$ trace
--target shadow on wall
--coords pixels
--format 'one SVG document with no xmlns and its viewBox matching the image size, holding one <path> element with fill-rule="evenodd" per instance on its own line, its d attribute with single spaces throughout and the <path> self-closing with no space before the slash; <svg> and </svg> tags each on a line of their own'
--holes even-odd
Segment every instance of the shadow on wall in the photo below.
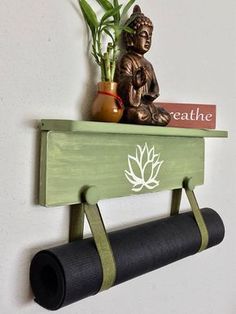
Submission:
<svg viewBox="0 0 236 314">
<path fill-rule="evenodd" d="M 33 152 L 32 161 L 33 159 L 32 172 L 32 176 L 30 182 L 32 182 L 33 183 L 31 187 L 31 205 L 39 205 L 39 181 L 40 161 L 40 142 L 41 144 L 40 135 L 40 120 L 33 119 L 35 120 L 27 120 L 22 123 L 24 123 L 24 127 L 30 128 L 34 133 L 33 141 L 32 142 Z"/>
<path fill-rule="evenodd" d="M 58 242 L 54 241 L 50 243 L 46 243 L 44 242 L 37 245 L 37 242 L 33 248 L 28 248 L 24 250 L 21 250 L 15 254 L 16 261 L 15 262 L 16 267 L 13 275 L 14 281 L 15 291 L 13 292 L 15 297 L 15 301 L 18 305 L 22 306 L 32 302 L 34 298 L 33 294 L 31 290 L 29 279 L 29 274 L 30 264 L 33 257 L 37 252 L 43 249 L 62 244 L 62 241 Z M 33 154 L 32 161 L 33 159 L 32 172 L 32 176 L 30 181 L 34 184 L 30 187 L 31 191 L 31 198 L 32 212 L 38 208 L 34 206 L 39 204 L 39 179 L 40 157 L 40 121 L 35 119 L 36 120 L 30 120 L 24 121 L 25 127 L 29 128 L 34 131 L 33 141 L 32 139 Z M 17 278 L 17 281 L 14 279 Z"/>
<path fill-rule="evenodd" d="M 39 203 L 39 180 L 40 160 L 40 143 L 41 145 L 40 136 L 39 121 L 37 120 L 33 120 L 35 121 L 31 121 L 34 123 L 35 135 L 35 141 L 34 145 L 35 145 L 34 151 L 35 155 L 34 161 L 34 165 L 32 169 L 34 170 L 32 176 L 33 176 L 32 181 L 33 182 L 34 182 L 32 190 L 32 202 L 34 205 L 38 205 Z"/>
<path fill-rule="evenodd" d="M 78 97 L 78 101 L 77 101 L 79 105 L 81 117 L 81 119 L 86 121 L 91 119 L 90 118 L 90 112 L 92 103 L 96 95 L 97 87 L 96 89 L 97 83 L 98 71 L 98 67 L 95 63 L 91 54 L 91 38 L 89 37 L 89 33 L 87 29 L 86 30 L 87 26 L 84 22 L 84 19 L 81 12 L 75 4 L 71 0 L 70 3 L 73 8 L 78 16 L 78 26 L 79 24 L 79 19 L 83 22 L 82 26 L 84 26 L 82 30 L 80 29 L 78 33 L 77 39 L 80 40 L 81 36 L 81 31 L 85 32 L 86 31 L 87 36 L 86 40 L 84 44 L 84 56 L 83 60 L 86 60 L 87 64 L 87 78 L 88 82 L 80 89 L 83 91 L 83 95 L 79 95 Z"/>
<path fill-rule="evenodd" d="M 30 263 L 35 254 L 42 249 L 44 249 L 61 244 L 61 242 L 55 243 L 55 241 L 52 243 L 42 243 L 37 247 L 29 249 L 29 248 L 16 254 L 16 263 L 17 267 L 14 274 L 14 278 L 18 278 L 15 284 L 15 301 L 17 304 L 22 306 L 32 302 L 34 297 L 30 287 L 29 276 Z M 81 88 L 83 95 L 79 95 L 78 100 L 81 117 L 82 120 L 89 120 L 89 116 L 91 105 L 96 94 L 97 74 L 97 68 L 92 59 L 90 49 L 90 43 L 89 38 L 87 38 L 84 51 L 85 58 L 82 59 L 87 61 L 87 77 L 88 83 Z M 31 189 L 31 205 L 39 205 L 39 180 L 40 172 L 39 174 L 40 164 L 40 127 L 39 129 L 40 120 L 34 120 L 28 120 L 24 122 L 25 126 L 34 130 L 34 135 L 32 144 L 34 148 L 33 153 L 33 162 L 31 182 L 33 182 Z M 77 6 L 73 2 L 69 1 L 76 12 L 79 18 L 83 19 L 82 15 Z M 81 30 L 79 30 L 77 38 L 79 41 L 81 37 Z M 83 33 L 86 29 L 85 23 L 84 25 Z M 57 119 L 56 113 L 54 118 Z M 37 209 L 31 209 L 36 211 Z"/>
</svg>

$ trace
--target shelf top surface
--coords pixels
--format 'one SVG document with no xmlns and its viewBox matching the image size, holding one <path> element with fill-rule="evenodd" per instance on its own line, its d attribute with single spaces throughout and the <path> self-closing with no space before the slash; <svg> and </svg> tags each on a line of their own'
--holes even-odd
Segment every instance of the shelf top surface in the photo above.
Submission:
<svg viewBox="0 0 236 314">
<path fill-rule="evenodd" d="M 228 132 L 220 130 L 200 129 L 181 128 L 167 127 L 149 126 L 129 124 L 96 122 L 88 121 L 60 120 L 53 119 L 47 120 L 43 119 L 45 120 L 41 120 L 41 130 L 45 131 L 78 132 L 92 133 L 125 134 L 143 135 L 164 136 L 191 137 L 209 137 L 224 138 L 228 137 Z"/>
</svg>

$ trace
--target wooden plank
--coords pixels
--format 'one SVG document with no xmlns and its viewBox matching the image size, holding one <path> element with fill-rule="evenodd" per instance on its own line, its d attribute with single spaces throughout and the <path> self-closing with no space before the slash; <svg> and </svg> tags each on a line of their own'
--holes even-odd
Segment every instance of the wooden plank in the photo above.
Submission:
<svg viewBox="0 0 236 314">
<path fill-rule="evenodd" d="M 200 138 L 127 134 L 78 132 L 65 132 L 50 131 L 44 132 L 42 144 L 41 164 L 42 170 L 40 187 L 41 191 L 40 205 L 52 206 L 81 203 L 81 192 L 87 187 L 95 186 L 99 193 L 99 199 L 103 199 L 138 194 L 155 192 L 163 190 L 181 188 L 184 177 L 193 177 L 195 185 L 203 184 L 204 178 L 204 140 Z"/>
<path fill-rule="evenodd" d="M 144 135 L 167 136 L 190 137 L 227 137 L 228 135 L 227 131 L 214 130 L 200 129 L 192 129 L 167 127 L 147 126 L 125 124 L 113 123 L 94 122 L 86 121 L 60 120 L 41 120 L 41 130 L 52 131 L 59 131 L 82 132 L 90 133 L 129 134 Z"/>
</svg>

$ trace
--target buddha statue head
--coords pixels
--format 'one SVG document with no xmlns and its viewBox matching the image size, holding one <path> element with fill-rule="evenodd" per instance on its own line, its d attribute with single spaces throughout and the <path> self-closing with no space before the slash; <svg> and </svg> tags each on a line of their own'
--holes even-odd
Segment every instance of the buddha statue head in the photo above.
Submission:
<svg viewBox="0 0 236 314">
<path fill-rule="evenodd" d="M 134 8 L 133 13 L 129 19 L 127 23 L 128 27 L 129 27 L 133 30 L 133 34 L 125 31 L 123 35 L 125 45 L 128 52 L 134 52 L 141 55 L 145 54 L 150 48 L 151 46 L 153 27 L 152 21 L 142 13 L 140 8 L 137 4 Z M 129 22 L 130 19 L 130 24 Z"/>
</svg>

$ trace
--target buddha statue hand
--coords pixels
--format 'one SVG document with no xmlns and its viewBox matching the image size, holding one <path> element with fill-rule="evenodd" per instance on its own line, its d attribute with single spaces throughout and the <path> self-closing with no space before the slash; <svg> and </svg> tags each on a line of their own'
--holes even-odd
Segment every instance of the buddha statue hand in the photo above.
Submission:
<svg viewBox="0 0 236 314">
<path fill-rule="evenodd" d="M 142 99 L 143 103 L 147 104 L 152 103 L 155 99 L 159 97 L 160 94 L 156 92 L 151 92 L 147 94 L 144 94 L 142 97 Z"/>
<path fill-rule="evenodd" d="M 134 87 L 136 90 L 140 88 L 146 84 L 147 82 L 147 75 L 146 68 L 143 66 L 142 66 L 138 68 L 135 72 L 133 76 L 133 82 L 132 82 Z"/>
</svg>

